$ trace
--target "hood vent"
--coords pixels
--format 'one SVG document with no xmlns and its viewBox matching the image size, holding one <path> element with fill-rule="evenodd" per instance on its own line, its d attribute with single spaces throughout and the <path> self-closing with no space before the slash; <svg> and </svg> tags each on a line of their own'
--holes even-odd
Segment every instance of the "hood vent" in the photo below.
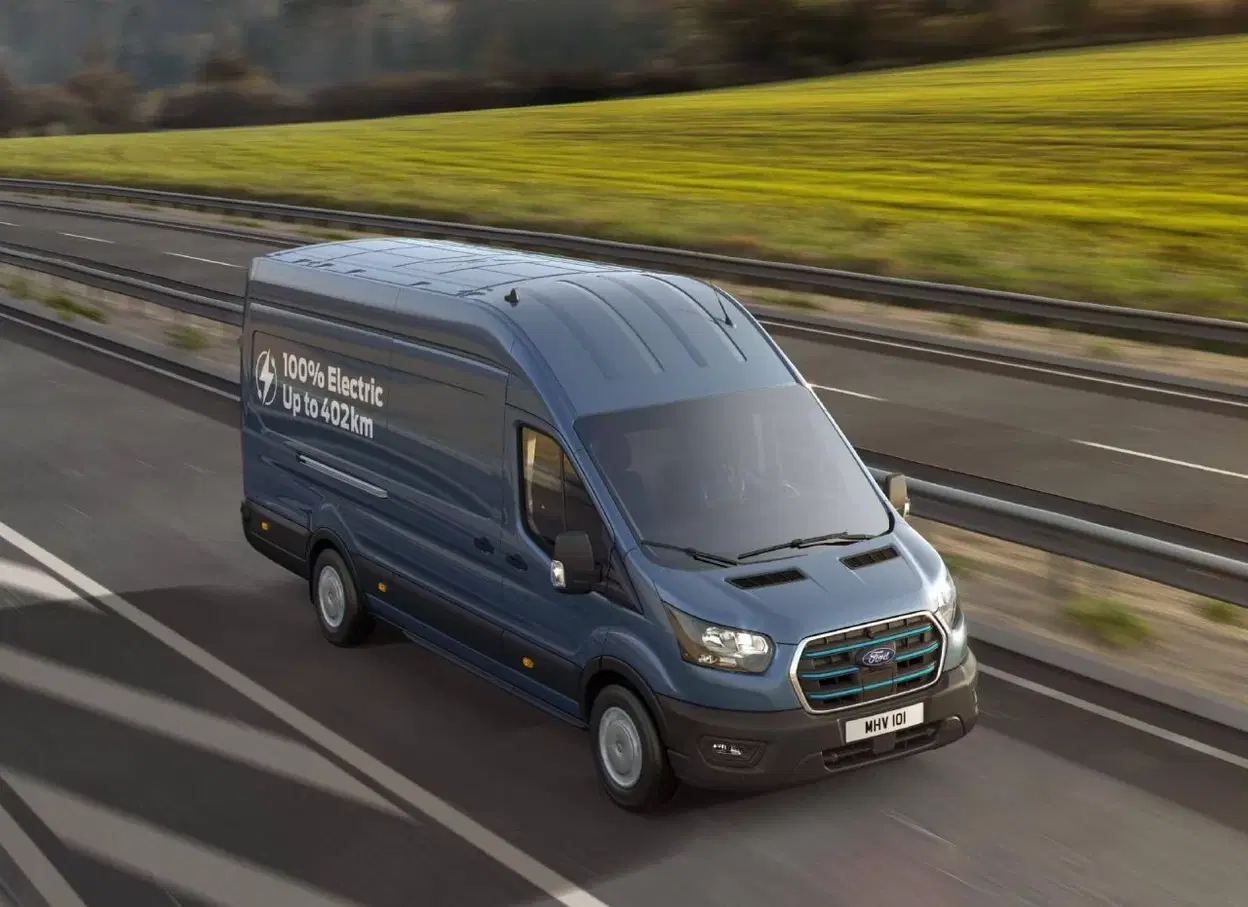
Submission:
<svg viewBox="0 0 1248 907">
<path fill-rule="evenodd" d="M 727 580 L 730 584 L 743 589 L 755 589 L 795 582 L 806 579 L 805 574 L 798 569 L 788 569 L 779 571 L 733 577 Z"/>
<path fill-rule="evenodd" d="M 867 566 L 884 562 L 895 558 L 899 556 L 898 552 L 892 545 L 848 557 L 842 559 L 842 563 L 851 570 L 856 570 Z"/>
</svg>

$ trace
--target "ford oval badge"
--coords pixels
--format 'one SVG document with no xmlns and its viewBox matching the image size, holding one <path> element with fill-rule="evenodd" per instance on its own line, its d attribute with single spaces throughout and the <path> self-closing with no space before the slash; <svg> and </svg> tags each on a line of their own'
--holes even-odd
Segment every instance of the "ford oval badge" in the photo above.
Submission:
<svg viewBox="0 0 1248 907">
<path fill-rule="evenodd" d="M 876 668 L 883 667 L 892 663 L 896 655 L 895 649 L 890 646 L 882 646 L 868 649 L 859 656 L 859 663 L 865 668 Z"/>
</svg>

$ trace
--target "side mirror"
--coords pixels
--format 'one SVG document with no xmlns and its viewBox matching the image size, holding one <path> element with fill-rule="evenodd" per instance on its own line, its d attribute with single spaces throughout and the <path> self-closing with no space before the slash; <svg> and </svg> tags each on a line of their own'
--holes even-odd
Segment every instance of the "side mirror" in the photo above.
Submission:
<svg viewBox="0 0 1248 907">
<path fill-rule="evenodd" d="M 910 503 L 906 479 L 903 474 L 896 473 L 887 475 L 884 480 L 883 489 L 890 503 L 901 515 L 903 519 L 907 519 L 910 511 Z"/>
<path fill-rule="evenodd" d="M 550 577 L 552 585 L 557 591 L 567 594 L 586 594 L 592 589 L 597 577 L 597 570 L 589 535 L 583 531 L 568 531 L 562 533 L 556 538 L 553 558 L 551 562 Z"/>
</svg>

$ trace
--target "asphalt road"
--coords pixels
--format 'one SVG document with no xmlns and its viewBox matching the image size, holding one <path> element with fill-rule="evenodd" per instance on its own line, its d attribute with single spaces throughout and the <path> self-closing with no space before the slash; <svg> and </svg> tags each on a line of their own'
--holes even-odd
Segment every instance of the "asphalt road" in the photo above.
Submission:
<svg viewBox="0 0 1248 907">
<path fill-rule="evenodd" d="M 321 640 L 301 583 L 252 551 L 240 536 L 237 404 L 5 324 L 0 332 L 0 694 L 0 890 L 69 889 L 54 907 L 170 905 L 550 905 L 551 871 L 573 887 L 559 891 L 568 907 L 652 907 L 669 904 L 791 907 L 922 903 L 931 907 L 1105 907 L 1241 907 L 1248 882 L 1248 739 L 984 649 L 981 660 L 1220 748 L 1221 758 L 1106 719 L 990 675 L 982 683 L 983 721 L 970 737 L 944 750 L 806 787 L 744 799 L 685 792 L 669 815 L 640 819 L 617 810 L 596 787 L 586 736 L 392 634 L 358 650 L 338 650 Z M 100 599 L 84 602 L 67 584 Z"/>
<path fill-rule="evenodd" d="M 1248 497 L 1248 420 L 1116 396 L 1097 385 L 1082 389 L 964 369 L 892 354 L 820 343 L 784 336 L 780 343 L 812 383 L 820 387 L 835 416 L 859 448 L 1119 510 L 1234 539 L 1248 540 L 1242 513 Z M 111 221 L 6 207 L 0 197 L 0 240 L 92 259 L 230 293 L 242 294 L 249 260 L 274 247 Z"/>
</svg>

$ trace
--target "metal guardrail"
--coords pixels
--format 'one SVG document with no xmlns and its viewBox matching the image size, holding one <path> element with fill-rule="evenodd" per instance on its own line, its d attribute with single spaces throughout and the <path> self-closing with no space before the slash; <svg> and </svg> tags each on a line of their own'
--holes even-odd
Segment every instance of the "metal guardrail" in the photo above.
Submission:
<svg viewBox="0 0 1248 907">
<path fill-rule="evenodd" d="M 160 283 L 129 276 L 56 257 L 0 246 L 0 263 L 36 271 L 103 290 L 139 299 L 209 320 L 241 327 L 243 320 L 243 307 L 241 303 L 207 296 Z"/>
<path fill-rule="evenodd" d="M 1168 403 L 1180 402 L 1184 407 L 1240 417 L 1248 410 L 1248 388 L 1173 374 L 1152 372 L 1129 365 L 1099 361 L 1094 363 L 1082 358 L 1006 346 L 848 320 L 821 312 L 797 312 L 782 306 L 756 302 L 744 298 L 739 301 L 771 332 L 872 350 L 884 349 L 913 358 L 920 358 L 988 372 L 1016 375 L 1021 371 L 1035 375 L 1038 368 L 1048 382 L 1086 387 L 1088 382 L 1112 382 L 1117 394 Z M 26 201 L 4 198 L 3 206 L 48 213 L 91 218 L 285 248 L 307 245 L 311 238 L 294 232 L 283 233 L 268 229 L 239 227 L 209 221 L 150 216 L 138 211 L 53 205 L 45 199 Z M 56 252 L 57 257 L 97 267 L 100 262 Z M 35 254 L 50 254 L 42 248 L 14 247 Z M 180 288 L 196 293 L 203 288 L 179 283 Z M 143 278 L 149 276 L 122 269 L 122 273 Z"/>
<path fill-rule="evenodd" d="M 785 333 L 799 338 L 896 353 L 972 369 L 1015 376 L 1021 371 L 1035 375 L 1037 368 L 1047 382 L 1085 388 L 1088 382 L 1112 382 L 1117 394 L 1168 403 L 1181 403 L 1184 407 L 1240 417 L 1248 410 L 1248 388 L 1173 374 L 1152 372 L 1132 366 L 1007 346 L 849 320 L 820 312 L 797 312 L 781 306 L 740 299 L 771 333 Z M 157 217 L 133 211 L 53 205 L 44 200 L 24 202 L 5 197 L 3 206 L 71 216 L 86 217 L 285 248 L 307 245 L 310 236 L 249 227 L 245 228 L 207 221 Z M 36 255 L 51 254 L 92 267 L 100 265 L 98 261 L 22 246 L 13 247 Z M 203 288 L 179 283 L 180 288 L 196 293 Z M 121 272 L 141 278 L 149 276 L 120 268 Z"/>
<path fill-rule="evenodd" d="M 887 302 L 943 311 L 975 311 L 986 317 L 1028 318 L 1066 327 L 1110 329 L 1151 338 L 1160 343 L 1202 341 L 1232 347 L 1248 347 L 1248 322 L 1243 322 L 1043 297 L 1025 294 L 855 273 L 832 269 L 550 233 L 182 193 L 85 183 L 0 178 L 0 190 L 49 194 L 190 208 L 218 214 L 279 221 L 313 223 L 386 233 L 405 233 L 511 246 L 602 260 L 624 265 L 697 274 L 712 278 L 809 291 L 831 296 Z"/>
<path fill-rule="evenodd" d="M 916 515 L 940 523 L 1146 579 L 1204 596 L 1248 608 L 1248 561 L 1235 559 L 1069 516 L 942 485 L 908 479 Z M 884 471 L 871 469 L 878 479 L 883 479 Z"/>
<path fill-rule="evenodd" d="M 918 517 L 1153 581 L 1248 608 L 1248 562 L 1112 527 L 1067 515 L 910 477 L 907 482 Z M 241 326 L 244 311 L 241 302 L 207 297 L 161 284 L 47 256 L 0 246 L 0 262 L 140 299 L 209 320 Z M 870 472 L 881 482 L 888 472 L 873 467 Z"/>
</svg>

